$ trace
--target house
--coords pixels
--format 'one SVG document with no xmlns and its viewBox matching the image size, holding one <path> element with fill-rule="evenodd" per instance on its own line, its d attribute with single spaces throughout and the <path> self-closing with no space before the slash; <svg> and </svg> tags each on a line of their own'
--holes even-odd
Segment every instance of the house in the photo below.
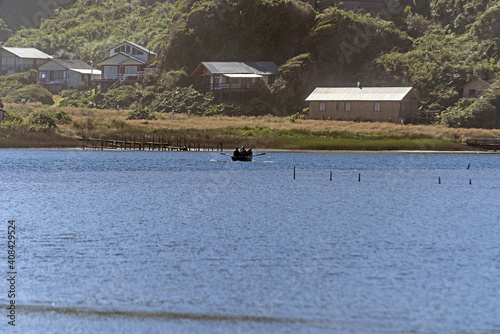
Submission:
<svg viewBox="0 0 500 334">
<path fill-rule="evenodd" d="M 45 88 L 54 93 L 66 89 L 74 89 L 89 88 L 91 83 L 91 76 L 96 75 L 100 75 L 101 71 L 96 69 L 80 60 L 69 60 L 53 59 L 48 62 L 40 66 L 38 72 L 38 84 L 42 85 Z"/>
<path fill-rule="evenodd" d="M 129 83 L 138 81 L 144 74 L 148 72 L 147 65 L 151 63 L 156 57 L 156 53 L 141 46 L 131 42 L 126 41 L 114 47 L 109 50 L 109 57 L 97 63 L 98 66 L 101 66 L 102 75 L 94 77 L 94 80 L 101 85 L 101 91 L 105 92 L 110 89 L 116 88 L 120 86 L 124 83 Z"/>
<path fill-rule="evenodd" d="M 271 85 L 279 74 L 278 66 L 274 62 L 268 61 L 266 62 L 203 62 L 198 65 L 191 75 L 195 80 L 195 88 L 200 91 L 205 92 L 211 92 L 221 100 L 241 97 L 248 93 L 255 84 L 261 80 Z"/>
<path fill-rule="evenodd" d="M 52 57 L 37 49 L 33 48 L 26 48 L 6 47 L 0 46 L 0 75 L 8 75 L 27 71 L 38 68 L 41 65 L 49 61 Z"/>
<path fill-rule="evenodd" d="M 416 91 L 411 87 L 363 87 L 358 84 L 358 87 L 320 88 L 316 88 L 306 99 L 309 104 L 309 117 L 312 119 L 330 119 L 352 121 L 402 122 L 407 123 L 411 122 L 416 118 L 418 105 L 420 98 Z"/>
<path fill-rule="evenodd" d="M 489 83 L 484 80 L 480 78 L 476 78 L 468 83 L 462 87 L 462 96 L 465 98 L 480 98 L 482 95 L 483 91 L 489 88 L 490 87 L 490 83 Z"/>
</svg>

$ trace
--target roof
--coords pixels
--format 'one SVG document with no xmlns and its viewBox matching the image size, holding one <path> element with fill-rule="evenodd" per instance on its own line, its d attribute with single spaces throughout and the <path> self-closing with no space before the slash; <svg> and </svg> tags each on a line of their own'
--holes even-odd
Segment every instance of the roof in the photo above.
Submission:
<svg viewBox="0 0 500 334">
<path fill-rule="evenodd" d="M 49 55 L 35 48 L 26 48 L 6 47 L 2 47 L 4 50 L 9 52 L 20 58 L 37 59 L 51 59 L 53 58 Z"/>
<path fill-rule="evenodd" d="M 467 86 L 476 82 L 478 82 L 484 85 L 485 86 L 490 87 L 491 85 L 490 83 L 479 77 L 470 81 L 461 87 L 459 88 L 465 88 Z"/>
<path fill-rule="evenodd" d="M 192 74 L 192 76 L 203 75 L 203 67 L 207 69 L 210 73 L 215 74 L 246 74 L 269 75 L 277 75 L 279 72 L 277 65 L 273 62 L 268 61 L 266 62 L 202 62 L 196 69 Z"/>
<path fill-rule="evenodd" d="M 53 59 L 51 60 L 69 69 L 93 69 L 93 67 L 80 60 L 67 60 L 57 59 Z"/>
<path fill-rule="evenodd" d="M 355 87 L 332 87 L 328 88 L 324 87 L 315 89 L 306 99 L 306 101 L 401 101 L 414 89 L 411 87 L 365 87 L 361 88 Z"/>
<path fill-rule="evenodd" d="M 156 55 L 156 53 L 144 47 L 132 42 L 126 41 L 123 42 L 110 48 L 109 50 L 112 50 L 119 46 L 120 46 L 123 44 L 129 44 L 140 50 L 145 52 L 146 53 Z"/>
<path fill-rule="evenodd" d="M 96 69 L 91 66 L 80 60 L 69 60 L 55 59 L 50 60 L 68 69 L 78 73 L 85 74 L 101 74 L 101 71 Z"/>
<path fill-rule="evenodd" d="M 118 63 L 120 64 L 126 61 L 131 60 L 137 61 L 140 64 L 146 64 L 146 62 L 127 54 L 122 52 L 120 52 L 97 63 L 96 65 L 101 65 L 111 59 L 121 56 L 126 56 L 124 57 L 128 58 Z"/>
</svg>

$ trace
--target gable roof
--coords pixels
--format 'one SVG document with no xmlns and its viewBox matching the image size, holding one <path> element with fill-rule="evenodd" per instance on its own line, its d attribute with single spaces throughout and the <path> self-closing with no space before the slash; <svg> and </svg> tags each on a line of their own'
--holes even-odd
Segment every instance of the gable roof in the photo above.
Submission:
<svg viewBox="0 0 500 334">
<path fill-rule="evenodd" d="M 93 67 L 80 60 L 68 60 L 56 59 L 52 59 L 52 61 L 57 63 L 64 67 L 68 68 L 69 69 L 93 69 Z"/>
<path fill-rule="evenodd" d="M 200 63 L 190 76 L 199 76 L 204 74 L 203 68 L 204 68 L 213 74 L 245 74 L 268 75 L 277 75 L 279 72 L 277 65 L 273 62 L 267 61 L 269 62 L 204 62 Z"/>
<path fill-rule="evenodd" d="M 365 87 L 361 88 L 355 87 L 318 87 L 306 99 L 306 101 L 399 101 L 403 100 L 406 96 L 412 92 L 414 93 L 416 98 L 419 97 L 412 87 Z"/>
<path fill-rule="evenodd" d="M 0 47 L 6 51 L 11 53 L 20 58 L 35 59 L 52 59 L 52 56 L 49 55 L 35 48 L 26 48 L 6 47 Z"/>
<path fill-rule="evenodd" d="M 106 62 L 114 58 L 118 58 L 118 57 L 122 56 L 126 57 L 126 59 L 122 61 L 121 60 L 118 64 L 131 60 L 133 60 L 139 63 L 140 64 L 146 64 L 146 62 L 127 54 L 122 52 L 120 52 L 97 63 L 96 65 L 101 65 Z"/>
<path fill-rule="evenodd" d="M 112 50 L 124 44 L 129 44 L 142 51 L 149 54 L 156 55 L 156 53 L 144 47 L 132 42 L 126 41 L 125 41 L 121 43 L 116 45 L 115 46 L 110 48 L 109 50 Z"/>
<path fill-rule="evenodd" d="M 470 81 L 461 87 L 459 88 L 465 88 L 465 87 L 475 83 L 478 82 L 485 86 L 486 87 L 490 87 L 491 85 L 490 83 L 479 77 Z"/>
</svg>

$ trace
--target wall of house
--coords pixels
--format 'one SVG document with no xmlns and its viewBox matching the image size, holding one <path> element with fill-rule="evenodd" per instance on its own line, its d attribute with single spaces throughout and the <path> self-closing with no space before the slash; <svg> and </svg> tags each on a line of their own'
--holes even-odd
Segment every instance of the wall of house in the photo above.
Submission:
<svg viewBox="0 0 500 334">
<path fill-rule="evenodd" d="M 488 88 L 489 88 L 489 86 L 483 82 L 479 81 L 474 81 L 464 86 L 463 93 L 463 97 L 468 98 L 474 98 L 482 96 L 482 92 Z"/>
<path fill-rule="evenodd" d="M 80 73 L 69 70 L 68 69 L 67 80 L 67 87 L 70 88 L 77 89 L 83 86 L 84 82 L 82 81 L 81 80 L 81 75 Z"/>
<path fill-rule="evenodd" d="M 350 102 L 351 106 L 350 111 L 346 111 L 346 101 L 324 101 L 324 111 L 320 111 L 320 101 L 309 101 L 309 119 L 325 119 L 351 121 L 367 121 L 390 122 L 398 122 L 402 119 L 406 122 L 411 122 L 416 117 L 418 102 L 415 100 L 406 100 L 402 101 L 390 101 L 380 102 L 380 111 L 375 111 L 375 102 L 371 101 L 354 101 Z M 402 107 L 405 102 L 407 107 Z"/>
</svg>

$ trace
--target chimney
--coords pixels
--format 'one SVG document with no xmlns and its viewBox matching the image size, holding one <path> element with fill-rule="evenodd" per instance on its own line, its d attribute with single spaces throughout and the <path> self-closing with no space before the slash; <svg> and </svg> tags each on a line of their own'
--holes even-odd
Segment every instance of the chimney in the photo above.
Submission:
<svg viewBox="0 0 500 334">
<path fill-rule="evenodd" d="M 361 89 L 363 88 L 361 82 L 357 82 L 357 87 Z"/>
</svg>

